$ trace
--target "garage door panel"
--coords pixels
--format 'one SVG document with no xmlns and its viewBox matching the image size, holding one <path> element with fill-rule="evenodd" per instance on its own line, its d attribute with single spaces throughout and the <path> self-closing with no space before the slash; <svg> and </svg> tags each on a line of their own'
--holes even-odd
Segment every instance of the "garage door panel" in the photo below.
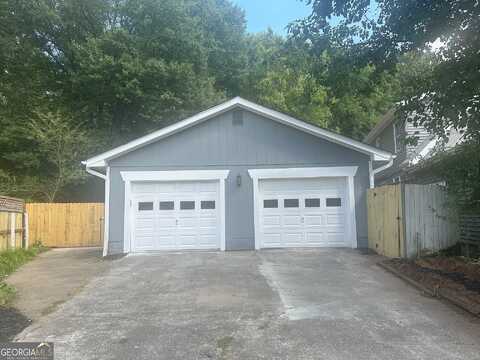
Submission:
<svg viewBox="0 0 480 360">
<path fill-rule="evenodd" d="M 154 245 L 154 240 L 152 236 L 150 235 L 141 235 L 139 234 L 136 238 L 136 242 L 135 244 L 137 248 L 144 249 L 153 249 Z"/>
<path fill-rule="evenodd" d="M 303 243 L 304 235 L 303 237 L 303 232 L 287 232 L 283 234 L 283 237 L 285 245 L 289 246 L 301 246 Z"/>
<path fill-rule="evenodd" d="M 345 207 L 346 189 L 347 183 L 345 178 L 313 178 L 299 179 L 275 179 L 259 181 L 259 191 L 260 199 L 258 203 L 260 220 L 261 247 L 299 247 L 347 246 L 345 236 L 346 216 Z M 273 203 L 273 199 L 277 199 L 277 203 Z"/>
<path fill-rule="evenodd" d="M 322 226 L 324 223 L 323 218 L 325 217 L 321 215 L 305 215 L 304 219 L 306 227 L 307 226 Z"/>
<path fill-rule="evenodd" d="M 280 233 L 264 233 L 263 236 L 263 243 L 264 247 L 278 247 L 282 245 L 282 237 Z"/>
<path fill-rule="evenodd" d="M 170 194 L 175 191 L 176 187 L 175 183 L 171 183 L 165 182 L 167 183 L 158 183 L 154 186 L 156 186 L 156 193 L 161 194 Z"/>
<path fill-rule="evenodd" d="M 200 217 L 198 220 L 198 224 L 200 228 L 216 228 L 217 222 L 218 224 L 218 219 L 215 217 L 212 216 L 208 217 Z"/>
<path fill-rule="evenodd" d="M 215 235 L 213 233 L 212 235 L 206 234 L 204 235 L 200 234 L 199 239 L 199 245 L 211 245 L 216 243 L 217 241 L 217 239 Z"/>
<path fill-rule="evenodd" d="M 177 226 L 181 232 L 182 229 L 194 229 L 196 226 L 196 217 L 192 216 L 191 217 L 181 216 L 183 217 L 179 217 L 177 221 Z"/>
<path fill-rule="evenodd" d="M 159 218 L 158 221 L 158 226 L 162 228 L 175 228 L 176 226 L 176 219 L 172 217 L 170 218 Z"/>
<path fill-rule="evenodd" d="M 156 193 L 156 184 L 154 183 L 135 183 L 133 184 L 132 185 L 132 192 L 135 193 L 141 194 L 144 193 Z"/>
<path fill-rule="evenodd" d="M 133 250 L 141 251 L 156 250 L 192 249 L 220 249 L 220 238 L 219 191 L 219 181 L 201 182 L 190 182 L 144 183 L 132 183 L 133 201 L 132 215 L 133 219 Z M 139 205 L 146 202 L 149 204 Z"/>
<path fill-rule="evenodd" d="M 345 237 L 344 233 L 327 233 L 326 235 L 328 244 L 332 246 L 344 246 L 345 242 Z"/>
<path fill-rule="evenodd" d="M 320 245 L 324 243 L 326 241 L 325 240 L 323 232 L 307 232 L 306 235 L 306 244 L 309 245 Z"/>
<path fill-rule="evenodd" d="M 181 246 L 191 246 L 195 245 L 197 237 L 195 234 L 182 234 L 178 236 L 178 244 Z"/>
<path fill-rule="evenodd" d="M 335 214 L 333 215 L 327 215 L 326 218 L 327 219 L 326 224 L 329 225 L 336 225 L 343 226 L 345 223 L 345 215 L 343 214 Z"/>
<path fill-rule="evenodd" d="M 172 236 L 158 236 L 157 235 L 156 240 L 158 247 L 163 248 L 173 248 L 175 245 L 175 236 L 171 235 Z"/>
<path fill-rule="evenodd" d="M 283 216 L 283 225 L 286 226 L 300 226 L 302 223 L 302 217 L 299 215 L 287 215 Z"/>
<path fill-rule="evenodd" d="M 178 182 L 177 184 L 176 182 L 175 192 L 180 193 L 186 193 L 190 192 L 191 193 L 195 193 L 197 190 L 198 184 L 194 182 Z"/>
</svg>

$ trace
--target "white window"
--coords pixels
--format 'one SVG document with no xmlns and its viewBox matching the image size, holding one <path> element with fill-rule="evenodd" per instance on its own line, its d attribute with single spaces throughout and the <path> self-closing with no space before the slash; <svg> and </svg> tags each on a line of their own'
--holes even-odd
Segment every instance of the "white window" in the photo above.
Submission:
<svg viewBox="0 0 480 360">
<path fill-rule="evenodd" d="M 159 208 L 159 209 L 163 211 L 168 210 L 174 210 L 174 201 L 160 201 Z"/>
<path fill-rule="evenodd" d="M 201 209 L 215 209 L 215 201 L 211 201 L 210 200 L 206 201 L 201 201 Z"/>
<path fill-rule="evenodd" d="M 299 199 L 284 199 L 284 208 L 298 208 L 299 206 Z"/>
<path fill-rule="evenodd" d="M 320 198 L 306 198 L 305 201 L 305 207 L 308 208 L 315 208 L 320 207 Z"/>
<path fill-rule="evenodd" d="M 195 201 L 180 201 L 180 210 L 194 210 L 195 208 Z"/>
<path fill-rule="evenodd" d="M 269 199 L 271 200 L 264 200 L 263 202 L 264 208 L 278 208 L 278 200 L 274 199 Z"/>
<path fill-rule="evenodd" d="M 139 202 L 138 205 L 138 210 L 141 211 L 149 211 L 153 210 L 153 202 Z"/>
<path fill-rule="evenodd" d="M 326 201 L 326 206 L 329 207 L 341 207 L 341 198 L 327 198 Z"/>
</svg>

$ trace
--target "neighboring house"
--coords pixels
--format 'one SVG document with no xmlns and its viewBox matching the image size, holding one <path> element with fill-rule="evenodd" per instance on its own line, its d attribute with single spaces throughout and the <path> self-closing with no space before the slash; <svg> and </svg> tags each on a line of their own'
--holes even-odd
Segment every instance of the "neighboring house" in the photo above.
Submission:
<svg viewBox="0 0 480 360">
<path fill-rule="evenodd" d="M 445 144 L 423 127 L 404 120 L 398 120 L 395 116 L 395 112 L 392 108 L 369 133 L 364 139 L 365 144 L 366 143 L 395 154 L 395 158 L 392 165 L 375 174 L 375 184 L 379 185 L 391 183 L 406 182 L 425 183 L 435 183 L 443 180 L 433 176 L 432 172 L 428 171 L 428 166 L 432 163 L 433 157 L 437 152 L 441 145 L 442 150 L 450 150 L 462 141 L 462 133 L 451 129 L 447 135 L 448 139 Z"/>
<path fill-rule="evenodd" d="M 184 249 L 208 249 L 231 250 L 300 247 L 335 247 L 368 248 L 366 192 L 372 184 L 372 162 L 386 164 L 393 158 L 391 153 L 331 132 L 237 97 L 191 117 L 85 161 L 87 172 L 105 179 L 105 237 L 104 254 L 109 254 Z"/>
</svg>

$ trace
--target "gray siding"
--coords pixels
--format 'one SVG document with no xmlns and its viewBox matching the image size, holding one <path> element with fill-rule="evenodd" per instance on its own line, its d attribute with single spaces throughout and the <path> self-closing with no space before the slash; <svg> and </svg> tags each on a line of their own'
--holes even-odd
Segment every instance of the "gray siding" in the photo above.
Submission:
<svg viewBox="0 0 480 360">
<path fill-rule="evenodd" d="M 253 186 L 247 170 L 255 168 L 288 167 L 343 166 L 360 166 L 355 179 L 356 217 L 358 241 L 359 247 L 367 247 L 366 192 L 369 183 L 368 172 L 369 156 L 316 137 L 249 112 L 245 111 L 243 125 L 237 125 L 232 122 L 232 110 L 205 122 L 110 161 L 111 172 L 109 253 L 118 253 L 123 251 L 124 184 L 119 171 L 151 170 L 214 169 L 230 169 L 230 174 L 226 186 L 226 241 L 228 250 L 254 249 Z M 242 176 L 242 184 L 239 188 L 236 184 L 237 174 Z"/>
</svg>

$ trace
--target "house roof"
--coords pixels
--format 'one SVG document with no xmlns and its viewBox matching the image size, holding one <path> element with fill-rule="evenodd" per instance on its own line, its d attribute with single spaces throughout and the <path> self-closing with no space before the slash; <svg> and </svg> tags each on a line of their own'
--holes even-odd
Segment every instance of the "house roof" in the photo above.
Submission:
<svg viewBox="0 0 480 360">
<path fill-rule="evenodd" d="M 394 156 L 390 153 L 336 133 L 323 129 L 274 110 L 262 106 L 239 97 L 236 97 L 232 99 L 176 123 L 151 133 L 86 160 L 82 162 L 87 168 L 100 167 L 105 167 L 108 161 L 169 136 L 196 125 L 234 108 L 241 108 L 313 135 L 352 149 L 372 156 L 375 161 L 388 161 Z"/>
<path fill-rule="evenodd" d="M 377 124 L 365 137 L 363 141 L 368 144 L 373 144 L 378 135 L 380 135 L 384 129 L 385 129 L 391 124 L 395 121 L 395 108 L 392 108 L 385 114 Z"/>
</svg>

